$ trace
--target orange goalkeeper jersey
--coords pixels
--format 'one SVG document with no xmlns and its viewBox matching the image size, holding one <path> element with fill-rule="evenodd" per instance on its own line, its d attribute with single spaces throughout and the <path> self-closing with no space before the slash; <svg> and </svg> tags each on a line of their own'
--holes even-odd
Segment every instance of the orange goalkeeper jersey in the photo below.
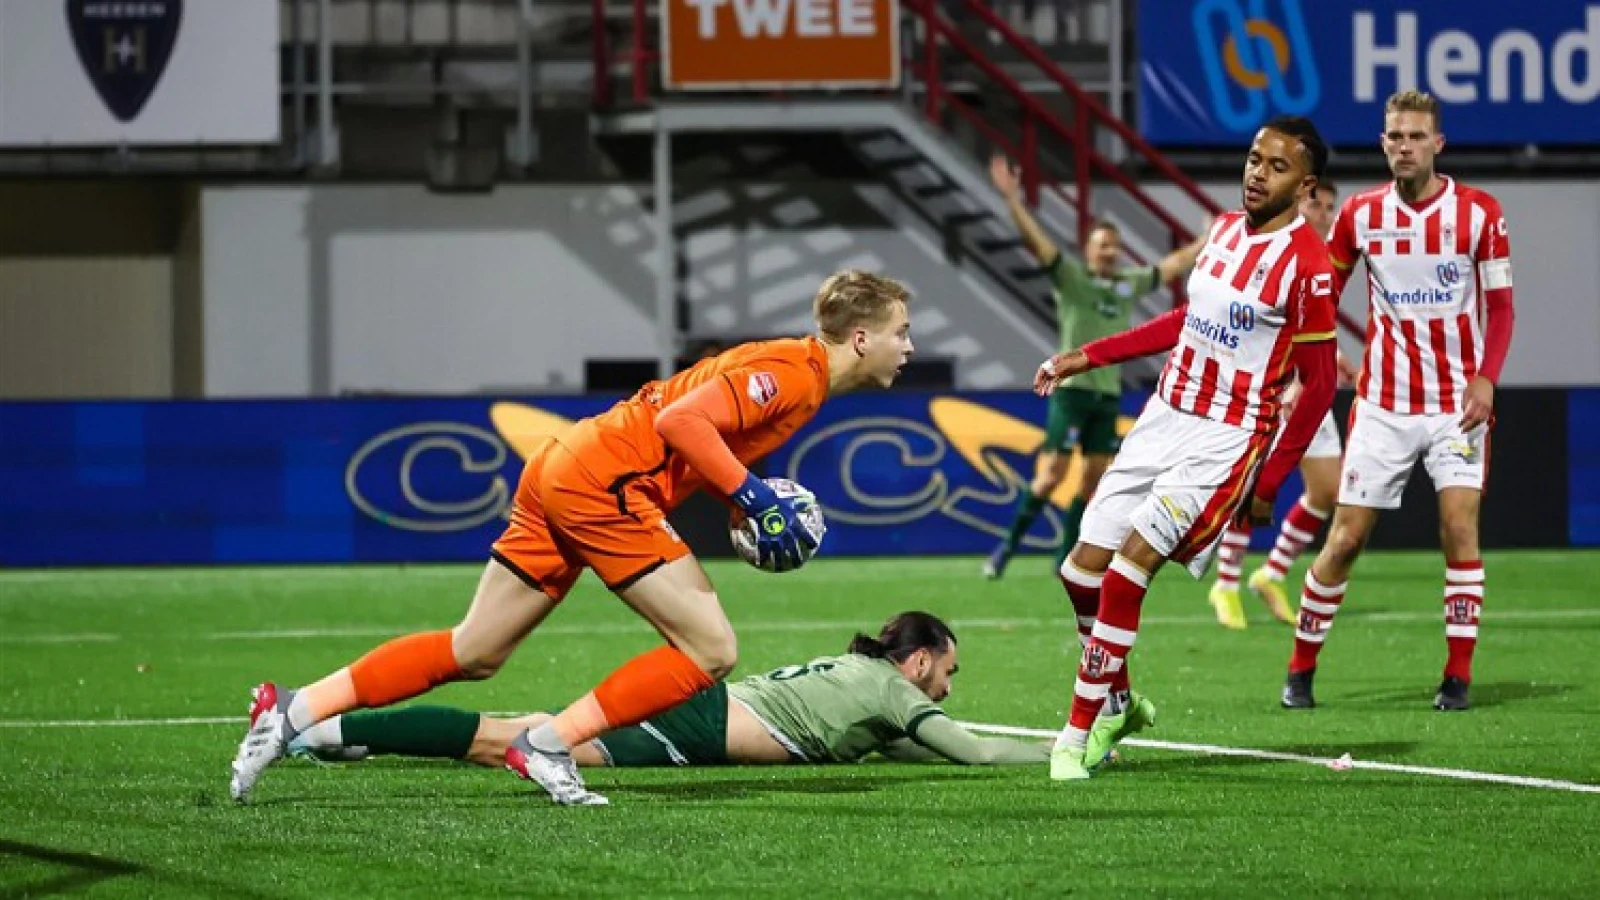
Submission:
<svg viewBox="0 0 1600 900">
<path fill-rule="evenodd" d="M 735 457 L 746 466 L 773 451 L 814 416 L 828 394 L 828 356 L 820 341 L 810 337 L 745 343 L 706 360 L 666 380 L 647 383 L 637 393 L 603 413 L 577 423 L 556 437 L 601 484 L 614 491 L 630 481 L 634 489 L 642 489 L 665 511 L 673 508 L 706 482 L 666 445 L 656 429 L 656 417 L 668 406 L 706 383 L 720 380 L 736 408 L 739 419 L 734 430 L 720 433 Z"/>
</svg>

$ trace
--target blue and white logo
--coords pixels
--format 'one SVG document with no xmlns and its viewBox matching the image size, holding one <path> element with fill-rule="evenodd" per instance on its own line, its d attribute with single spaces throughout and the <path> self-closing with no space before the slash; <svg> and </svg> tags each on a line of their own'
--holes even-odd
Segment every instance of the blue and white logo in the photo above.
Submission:
<svg viewBox="0 0 1600 900">
<path fill-rule="evenodd" d="M 1253 330 L 1255 322 L 1255 310 L 1250 304 L 1236 301 L 1230 304 L 1229 319 L 1230 327 L 1235 330 L 1248 332 Z"/>
<path fill-rule="evenodd" d="M 1321 84 L 1306 22 L 1299 0 L 1275 0 L 1276 10 L 1269 10 L 1269 0 L 1200 0 L 1192 10 L 1192 26 L 1214 116 L 1225 128 L 1238 133 L 1252 132 L 1271 116 L 1281 114 L 1306 115 L 1317 106 L 1321 95 Z"/>
</svg>

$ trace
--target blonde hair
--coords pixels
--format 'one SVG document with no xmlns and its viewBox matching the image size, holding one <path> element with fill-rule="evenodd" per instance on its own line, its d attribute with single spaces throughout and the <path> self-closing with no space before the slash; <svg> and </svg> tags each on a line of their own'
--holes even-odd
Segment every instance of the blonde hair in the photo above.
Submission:
<svg viewBox="0 0 1600 900">
<path fill-rule="evenodd" d="M 1396 92 L 1389 97 L 1385 106 L 1385 115 L 1401 112 L 1415 112 L 1427 114 L 1431 117 L 1435 134 L 1441 130 L 1441 118 L 1439 105 L 1436 99 L 1428 93 L 1412 89 Z"/>
<path fill-rule="evenodd" d="M 905 285 L 893 279 L 858 270 L 845 270 L 834 274 L 825 280 L 816 293 L 813 306 L 814 315 L 821 335 L 834 342 L 844 342 L 854 328 L 887 322 L 895 303 L 909 303 L 911 294 Z"/>
</svg>

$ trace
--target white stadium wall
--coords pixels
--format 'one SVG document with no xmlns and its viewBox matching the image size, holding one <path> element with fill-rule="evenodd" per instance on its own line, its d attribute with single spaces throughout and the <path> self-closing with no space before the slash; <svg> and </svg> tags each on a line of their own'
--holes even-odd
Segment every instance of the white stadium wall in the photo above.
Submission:
<svg viewBox="0 0 1600 900">
<path fill-rule="evenodd" d="M 205 395 L 214 397 L 323 395 L 357 392 L 440 393 L 578 390 L 586 358 L 651 358 L 655 350 L 652 222 L 635 189 L 623 186 L 518 186 L 483 195 L 438 195 L 410 186 L 248 187 L 209 187 L 202 195 Z M 1021 387 L 1038 356 L 1054 342 L 1047 327 L 1018 339 L 1019 319 L 975 283 L 927 257 L 938 249 L 891 214 L 888 227 L 784 219 L 785 208 L 805 212 L 807 186 L 787 185 L 773 221 L 723 223 L 684 242 L 685 270 L 695 332 L 724 331 L 734 336 L 792 332 L 803 326 L 805 298 L 815 272 L 834 264 L 875 265 L 909 277 L 921 298 L 919 351 L 956 357 L 963 388 Z M 1600 187 L 1592 182 L 1486 182 L 1479 183 L 1499 197 L 1511 221 L 1519 322 L 1505 381 L 1525 385 L 1600 384 Z M 1220 202 L 1237 198 L 1235 184 L 1207 185 Z M 1364 319 L 1356 285 L 1346 297 L 1346 310 Z M 864 190 L 823 184 L 818 191 Z"/>
<path fill-rule="evenodd" d="M 575 235 L 599 246 L 598 221 L 586 215 L 582 200 L 599 191 L 583 189 L 511 189 L 467 197 L 432 194 L 415 187 L 208 188 L 203 200 L 207 396 L 287 396 L 368 392 L 431 393 L 532 390 L 580 390 L 585 357 L 649 357 L 655 344 L 648 280 L 632 286 L 632 301 L 613 285 L 603 267 L 564 249 Z"/>
<path fill-rule="evenodd" d="M 644 189 L 615 186 L 508 186 L 484 195 L 443 195 L 412 186 L 224 187 L 206 189 L 202 202 L 206 395 L 211 397 L 330 395 L 377 392 L 446 394 L 581 391 L 586 358 L 656 358 L 655 240 Z M 1029 317 L 969 272 L 947 265 L 937 236 L 876 184 L 807 182 L 780 185 L 716 184 L 685 192 L 674 213 L 687 236 L 679 245 L 692 335 L 742 338 L 809 332 L 811 294 L 826 275 L 844 266 L 889 271 L 907 280 L 918 294 L 918 352 L 953 359 L 961 387 L 980 389 L 1019 386 L 1054 344 L 1053 329 Z"/>
</svg>

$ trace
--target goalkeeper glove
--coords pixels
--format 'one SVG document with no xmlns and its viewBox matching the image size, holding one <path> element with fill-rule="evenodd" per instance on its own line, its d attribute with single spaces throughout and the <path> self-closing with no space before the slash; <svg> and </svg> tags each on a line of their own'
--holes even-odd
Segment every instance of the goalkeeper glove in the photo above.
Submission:
<svg viewBox="0 0 1600 900">
<path fill-rule="evenodd" d="M 784 573 L 805 563 L 809 552 L 817 547 L 819 540 L 801 518 L 801 513 L 814 502 L 808 497 L 783 498 L 779 496 L 769 485 L 752 473 L 732 496 L 732 500 L 756 526 L 758 555 L 761 567 Z"/>
</svg>

